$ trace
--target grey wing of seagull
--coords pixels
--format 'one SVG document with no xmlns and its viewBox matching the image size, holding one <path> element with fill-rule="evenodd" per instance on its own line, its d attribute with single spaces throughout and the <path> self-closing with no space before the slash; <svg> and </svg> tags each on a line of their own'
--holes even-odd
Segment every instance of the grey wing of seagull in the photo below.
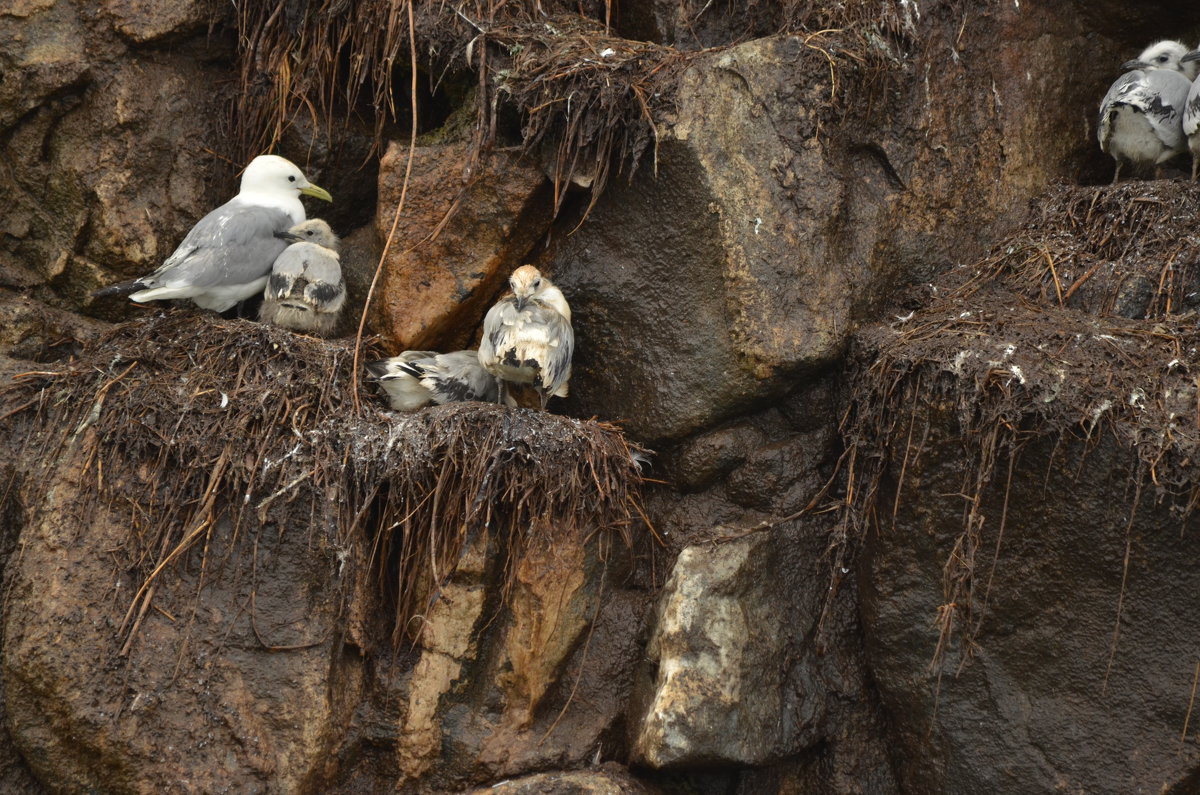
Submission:
<svg viewBox="0 0 1200 795">
<path fill-rule="evenodd" d="M 429 404 L 434 399 L 429 390 L 421 384 L 419 376 L 413 374 L 407 366 L 411 363 L 426 360 L 433 361 L 438 354 L 433 351 L 406 351 L 397 356 L 368 363 L 366 367 L 371 376 L 377 381 L 388 397 L 391 408 L 398 411 L 413 411 Z"/>
<path fill-rule="evenodd" d="M 274 233 L 286 231 L 292 224 L 292 218 L 281 209 L 241 204 L 233 200 L 206 215 L 188 233 L 172 255 L 153 274 L 141 280 L 147 290 L 188 286 L 202 288 L 226 285 L 246 284 L 265 277 L 270 272 L 272 264 L 289 243 L 276 237 Z"/>
<path fill-rule="evenodd" d="M 570 377 L 574 343 L 573 329 L 571 323 L 558 312 L 551 310 L 544 310 L 549 331 L 550 345 L 550 354 L 545 364 L 546 370 L 542 377 L 543 387 L 547 394 L 560 394 L 565 397 L 566 393 L 565 388 Z"/>
<path fill-rule="evenodd" d="M 425 374 L 420 383 L 429 390 L 438 404 L 466 401 L 496 402 L 498 398 L 498 389 L 495 377 L 485 370 L 479 360 L 478 352 L 473 349 L 436 355 L 432 360 L 420 360 L 412 363 Z"/>
<path fill-rule="evenodd" d="M 1182 112 L 1187 100 L 1190 83 L 1178 72 L 1164 69 L 1133 70 L 1120 77 L 1110 88 L 1102 103 L 1098 137 L 1105 151 L 1111 135 L 1111 109 L 1117 105 L 1127 105 L 1140 111 L 1145 117 L 1156 137 L 1167 147 L 1173 150 L 1182 151 L 1186 144 L 1181 122 Z"/>
<path fill-rule="evenodd" d="M 339 311 L 345 302 L 346 292 L 338 255 L 335 251 L 321 246 L 313 246 L 319 251 L 314 251 L 306 258 L 305 269 L 305 276 L 308 282 L 304 294 L 309 303 L 313 305 L 316 312 L 327 313 Z"/>
<path fill-rule="evenodd" d="M 1187 79 L 1177 72 L 1164 69 L 1154 69 L 1148 71 L 1145 78 L 1148 96 L 1146 102 L 1145 112 L 1157 136 L 1166 146 L 1182 152 L 1186 146 L 1186 140 L 1182 126 L 1182 117 L 1191 85 Z"/>
<path fill-rule="evenodd" d="M 494 305 L 486 317 L 479 353 L 480 362 L 501 379 L 530 382 L 548 394 L 555 394 L 570 376 L 574 339 L 571 325 L 562 314 L 535 301 L 520 310 L 514 301 L 506 299 Z M 518 371 L 525 371 L 521 377 L 517 375 Z"/>
<path fill-rule="evenodd" d="M 1191 84 L 1185 103 L 1183 115 L 1183 129 L 1186 136 L 1193 136 L 1200 128 L 1200 78 Z"/>
<path fill-rule="evenodd" d="M 1097 135 L 1103 150 L 1108 151 L 1107 143 L 1111 135 L 1111 118 L 1110 111 L 1114 105 L 1128 95 L 1137 90 L 1140 79 L 1144 73 L 1140 70 L 1134 70 L 1121 75 L 1111 86 L 1101 102 L 1099 123 L 1097 130 Z"/>
</svg>

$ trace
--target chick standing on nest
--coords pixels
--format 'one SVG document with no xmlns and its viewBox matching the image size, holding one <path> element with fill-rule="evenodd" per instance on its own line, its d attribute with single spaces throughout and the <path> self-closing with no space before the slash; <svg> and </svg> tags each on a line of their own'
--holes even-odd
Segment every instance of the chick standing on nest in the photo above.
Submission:
<svg viewBox="0 0 1200 795">
<path fill-rule="evenodd" d="M 326 336 L 333 333 L 347 296 L 338 253 L 339 240 L 325 220 L 313 219 L 296 225 L 277 236 L 292 242 L 275 260 L 267 283 L 259 316 L 260 321 L 298 331 Z"/>
<path fill-rule="evenodd" d="M 550 397 L 567 395 L 574 341 L 570 308 L 560 290 L 534 266 L 526 265 L 515 270 L 509 280 L 512 291 L 489 310 L 485 318 L 479 356 L 480 364 L 498 379 L 501 401 L 510 406 L 538 407 L 544 409 Z"/>
<path fill-rule="evenodd" d="M 496 378 L 480 366 L 477 350 L 465 350 L 443 354 L 427 351 L 406 351 L 398 356 L 369 363 L 366 367 L 387 394 L 392 408 L 398 411 L 412 411 L 433 403 L 442 404 L 465 401 L 496 402 L 498 398 Z"/>
<path fill-rule="evenodd" d="M 1184 129 L 1183 115 L 1192 81 L 1197 71 L 1195 63 L 1183 61 L 1189 50 L 1178 41 L 1160 41 L 1150 46 L 1135 59 L 1122 65 L 1125 72 L 1110 88 L 1101 103 L 1097 135 L 1102 150 L 1112 156 L 1116 164 L 1113 183 L 1117 182 L 1124 163 L 1130 163 L 1136 167 L 1158 166 L 1189 149 Z"/>
</svg>

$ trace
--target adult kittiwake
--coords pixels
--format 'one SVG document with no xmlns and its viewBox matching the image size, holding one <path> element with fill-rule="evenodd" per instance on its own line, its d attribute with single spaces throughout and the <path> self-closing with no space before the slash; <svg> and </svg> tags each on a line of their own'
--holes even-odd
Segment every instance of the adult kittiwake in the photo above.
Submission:
<svg viewBox="0 0 1200 795">
<path fill-rule="evenodd" d="M 310 219 L 277 236 L 292 242 L 274 261 L 268 280 L 259 314 L 259 320 L 285 328 L 325 336 L 333 333 L 346 299 L 346 290 L 338 256 L 339 239 L 323 219 Z"/>
<path fill-rule="evenodd" d="M 480 363 L 499 380 L 500 399 L 507 405 L 544 408 L 551 396 L 565 397 L 570 376 L 574 341 L 570 309 L 561 291 L 532 265 L 525 265 L 514 271 L 509 280 L 512 292 L 493 305 L 485 317 L 479 356 Z"/>
<path fill-rule="evenodd" d="M 238 195 L 206 215 L 190 230 L 173 254 L 153 273 L 139 279 L 110 286 L 92 293 L 94 297 L 128 293 L 135 302 L 170 299 L 190 299 L 200 307 L 221 312 L 262 291 L 276 257 L 288 246 L 288 241 L 275 236 L 306 220 L 305 211 L 299 199 L 301 193 L 328 201 L 333 199 L 327 191 L 309 182 L 299 168 L 284 158 L 272 154 L 255 157 L 243 173 Z"/>
</svg>

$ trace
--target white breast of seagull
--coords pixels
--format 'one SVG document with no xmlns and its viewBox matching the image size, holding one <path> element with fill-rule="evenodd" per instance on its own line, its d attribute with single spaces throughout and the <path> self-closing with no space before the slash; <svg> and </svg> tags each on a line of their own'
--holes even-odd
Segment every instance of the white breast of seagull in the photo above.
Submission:
<svg viewBox="0 0 1200 795">
<path fill-rule="evenodd" d="M 299 224 L 306 220 L 306 212 L 300 200 L 296 191 L 288 190 L 270 189 L 270 186 L 260 186 L 256 189 L 244 185 L 242 189 L 230 203 L 234 203 L 251 206 L 258 206 L 281 210 L 290 216 L 293 224 Z"/>
</svg>

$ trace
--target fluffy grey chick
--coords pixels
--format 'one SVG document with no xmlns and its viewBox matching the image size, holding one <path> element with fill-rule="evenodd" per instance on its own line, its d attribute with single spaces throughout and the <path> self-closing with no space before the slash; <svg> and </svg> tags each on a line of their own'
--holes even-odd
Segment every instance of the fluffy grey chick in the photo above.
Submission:
<svg viewBox="0 0 1200 795">
<path fill-rule="evenodd" d="M 1110 88 L 1101 103 L 1098 136 L 1102 150 L 1111 155 L 1116 164 L 1113 182 L 1117 182 L 1123 165 L 1128 162 L 1136 167 L 1157 166 L 1189 149 L 1183 127 L 1183 114 L 1192 80 L 1196 73 L 1196 63 L 1183 61 L 1189 50 L 1178 41 L 1161 41 L 1150 46 L 1136 59 L 1121 65 L 1126 72 Z"/>
<path fill-rule="evenodd" d="M 534 266 L 526 265 L 515 270 L 509 280 L 512 292 L 493 305 L 485 317 L 479 356 L 480 363 L 499 380 L 501 400 L 507 405 L 544 408 L 551 396 L 565 397 L 570 376 L 574 341 L 570 308 L 561 291 Z"/>
<path fill-rule="evenodd" d="M 440 404 L 468 401 L 498 402 L 498 388 L 496 379 L 481 366 L 477 350 L 463 350 L 442 354 L 426 351 L 406 351 L 399 356 L 370 363 L 366 366 L 388 395 L 390 404 L 394 410 L 411 411 L 433 403 Z"/>
<path fill-rule="evenodd" d="M 292 242 L 275 260 L 264 293 L 264 300 L 258 317 L 261 321 L 297 331 L 324 336 L 333 334 L 346 298 L 346 291 L 337 251 L 340 241 L 323 219 L 312 219 L 293 226 L 279 237 Z"/>
</svg>

